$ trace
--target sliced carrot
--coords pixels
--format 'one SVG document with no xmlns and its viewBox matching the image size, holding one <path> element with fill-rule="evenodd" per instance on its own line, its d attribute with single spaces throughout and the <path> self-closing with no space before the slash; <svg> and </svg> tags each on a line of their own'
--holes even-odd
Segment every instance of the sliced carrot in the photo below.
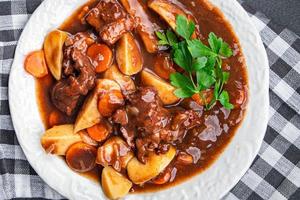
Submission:
<svg viewBox="0 0 300 200">
<path fill-rule="evenodd" d="M 96 68 L 96 72 L 99 73 L 106 71 L 110 66 L 112 63 L 112 59 L 113 55 L 112 51 L 107 45 L 103 44 L 92 44 L 88 49 L 87 54 L 92 60 L 92 61 Z"/>
<path fill-rule="evenodd" d="M 122 94 L 121 91 L 117 90 L 112 90 L 107 93 L 102 95 L 98 103 L 98 109 L 101 115 L 105 117 L 109 117 L 119 108 L 124 105 L 124 99 Z"/>
<path fill-rule="evenodd" d="M 42 50 L 38 50 L 40 51 L 35 51 L 31 53 L 26 57 L 25 62 L 25 70 L 32 75 L 37 78 L 41 78 L 47 75 L 48 73 L 48 71 L 44 55 L 44 51 Z"/>
<path fill-rule="evenodd" d="M 109 97 L 108 95 L 105 95 L 99 100 L 98 105 L 98 109 L 101 115 L 105 117 L 109 117 L 112 113 L 112 109 L 110 108 Z"/>
<path fill-rule="evenodd" d="M 176 71 L 173 66 L 174 66 L 174 64 L 170 57 L 170 56 L 171 55 L 163 53 L 165 54 L 158 54 L 158 56 L 156 58 L 154 65 L 154 72 L 159 76 L 164 79 L 169 80 L 170 75 Z"/>
<path fill-rule="evenodd" d="M 202 106 L 203 106 L 210 103 L 212 101 L 213 97 L 213 90 L 209 89 L 210 90 L 203 91 L 202 90 L 201 95 L 198 93 L 193 95 L 192 98 L 196 103 Z"/>
<path fill-rule="evenodd" d="M 107 127 L 106 123 L 102 122 L 100 122 L 100 123 L 93 126 L 87 129 L 87 131 L 90 137 L 95 140 L 95 141 L 100 142 L 104 141 L 109 135 L 111 132 L 111 130 Z"/>
<path fill-rule="evenodd" d="M 93 146 L 86 144 L 82 142 L 79 142 L 74 144 L 67 150 L 66 157 L 66 161 L 69 167 L 75 171 L 80 172 L 86 172 L 92 170 L 96 165 L 95 161 L 96 159 L 97 153 L 97 149 Z"/>
<path fill-rule="evenodd" d="M 192 98 L 197 104 L 201 105 L 205 105 L 203 100 L 201 96 L 199 95 L 201 94 L 196 93 L 198 94 L 194 94 L 192 97 Z"/>
<path fill-rule="evenodd" d="M 61 116 L 59 112 L 60 111 L 52 111 L 49 116 L 48 122 L 50 127 L 52 127 L 56 125 L 59 125 Z"/>
</svg>

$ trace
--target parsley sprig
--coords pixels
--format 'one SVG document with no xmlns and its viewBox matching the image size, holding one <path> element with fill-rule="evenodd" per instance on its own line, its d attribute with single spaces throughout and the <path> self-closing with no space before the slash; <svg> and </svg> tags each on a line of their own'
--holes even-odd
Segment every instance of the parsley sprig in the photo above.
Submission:
<svg viewBox="0 0 300 200">
<path fill-rule="evenodd" d="M 189 21 L 184 15 L 178 15 L 176 18 L 176 31 L 177 35 L 172 31 L 168 30 L 164 32 L 156 32 L 156 34 L 159 39 L 159 45 L 170 47 L 173 60 L 179 66 L 185 70 L 185 73 L 174 73 L 170 75 L 171 84 L 177 88 L 174 93 L 178 98 L 188 98 L 198 93 L 203 99 L 206 102 L 202 96 L 202 92 L 213 87 L 214 93 L 212 101 L 206 104 L 206 109 L 211 109 L 218 100 L 226 109 L 233 109 L 234 107 L 230 102 L 230 98 L 228 92 L 224 89 L 224 85 L 228 82 L 229 77 L 229 73 L 222 70 L 222 60 L 230 57 L 234 54 L 229 46 L 222 38 L 218 38 L 215 34 L 211 32 L 208 39 L 208 45 L 203 44 L 201 41 L 192 37 L 195 31 L 195 24 L 193 21 Z M 178 38 L 179 35 L 182 39 Z"/>
</svg>

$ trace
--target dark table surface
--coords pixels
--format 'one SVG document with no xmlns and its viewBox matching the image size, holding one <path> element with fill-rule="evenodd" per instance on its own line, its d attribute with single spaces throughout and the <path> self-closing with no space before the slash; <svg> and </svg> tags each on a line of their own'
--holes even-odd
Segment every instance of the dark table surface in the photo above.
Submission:
<svg viewBox="0 0 300 200">
<path fill-rule="evenodd" d="M 300 0 L 243 0 L 243 1 L 248 3 L 254 10 L 260 11 L 265 14 L 268 18 L 273 19 L 278 24 L 288 28 L 297 34 L 300 35 Z"/>
<path fill-rule="evenodd" d="M 231 200 L 235 199 L 250 200 L 276 199 L 281 200 L 300 200 L 300 172 L 300 109 L 299 105 L 300 99 L 300 38 L 294 34 L 290 30 L 300 35 L 300 0 L 237 0 L 247 2 L 243 5 L 251 13 L 255 15 L 254 19 L 260 30 L 261 36 L 267 51 L 270 63 L 270 120 L 264 141 L 259 153 L 251 167 L 238 183 L 222 200 Z M 10 68 L 19 36 L 26 21 L 42 0 L 0 0 L 0 199 L 37 199 L 59 199 L 63 198 L 42 181 L 27 161 L 17 140 L 12 124 L 8 107 L 8 80 Z M 255 12 L 258 11 L 264 14 L 266 18 Z M 283 29 L 276 26 L 281 24 Z"/>
</svg>

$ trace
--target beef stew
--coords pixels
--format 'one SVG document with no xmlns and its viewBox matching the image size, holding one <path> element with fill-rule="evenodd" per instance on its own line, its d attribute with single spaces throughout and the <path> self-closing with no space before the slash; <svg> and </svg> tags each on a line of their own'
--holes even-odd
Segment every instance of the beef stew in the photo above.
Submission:
<svg viewBox="0 0 300 200">
<path fill-rule="evenodd" d="M 95 181 L 100 181 L 107 196 L 112 199 L 119 198 L 130 192 L 141 192 L 159 190 L 179 183 L 201 172 L 211 165 L 231 140 L 242 121 L 247 108 L 248 88 L 247 71 L 240 44 L 231 26 L 220 11 L 205 0 L 147 0 L 92 0 L 77 10 L 58 30 L 67 37 L 53 36 L 52 41 L 61 48 L 51 48 L 44 44 L 44 53 L 61 55 L 45 59 L 49 69 L 49 74 L 36 78 L 37 98 L 39 109 L 47 131 L 42 138 L 42 144 L 46 152 L 62 156 L 71 169 L 87 177 L 96 177 Z M 215 45 L 220 44 L 219 54 L 195 56 L 190 42 L 197 43 L 199 48 L 210 47 L 213 52 Z M 180 60 L 177 51 L 181 48 L 187 49 L 189 56 L 184 58 L 195 60 L 197 70 L 191 71 L 185 67 L 185 60 Z M 196 87 L 185 90 L 185 86 L 174 80 L 183 76 L 187 83 L 196 81 Z M 199 72 L 207 66 L 211 58 L 214 62 L 212 74 Z M 193 31 L 179 31 L 180 20 Z M 224 75 L 224 80 L 218 84 L 218 72 Z M 111 176 L 120 181 L 119 185 L 112 184 Z M 173 74 L 182 74 L 176 78 Z M 197 79 L 206 80 L 202 83 Z M 171 36 L 175 41 L 170 41 Z M 56 63 L 53 67 L 50 63 Z"/>
</svg>

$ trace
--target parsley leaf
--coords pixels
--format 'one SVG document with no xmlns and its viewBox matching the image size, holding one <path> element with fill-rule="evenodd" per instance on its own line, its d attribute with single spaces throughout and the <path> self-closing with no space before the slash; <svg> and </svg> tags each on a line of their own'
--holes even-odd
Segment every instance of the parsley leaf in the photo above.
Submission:
<svg viewBox="0 0 300 200">
<path fill-rule="evenodd" d="M 196 93 L 189 91 L 191 90 L 186 90 L 182 88 L 178 88 L 180 89 L 176 89 L 174 92 L 175 95 L 180 98 L 188 98 L 194 95 Z"/>
<path fill-rule="evenodd" d="M 193 90 L 193 85 L 190 79 L 184 75 L 178 72 L 174 73 L 173 72 L 170 76 L 170 78 L 172 85 L 173 85 L 177 87 L 181 87 L 181 84 L 183 83 L 186 84 L 182 87 L 188 88 L 192 90 Z"/>
<path fill-rule="evenodd" d="M 212 57 L 207 57 L 207 61 L 206 63 L 205 70 L 215 77 L 216 75 L 215 71 L 216 59 L 215 57 L 211 56 Z"/>
<path fill-rule="evenodd" d="M 169 43 L 165 34 L 166 33 L 164 33 L 157 31 L 155 32 L 158 38 L 160 39 L 158 43 L 160 45 L 169 45 Z"/>
<path fill-rule="evenodd" d="M 211 32 L 209 35 L 208 41 L 211 48 L 213 52 L 217 54 L 226 58 L 232 57 L 233 53 L 229 46 L 226 42 L 224 42 L 222 38 L 218 38 L 215 34 Z"/>
<path fill-rule="evenodd" d="M 226 42 L 223 42 L 221 45 L 221 47 L 219 53 L 220 55 L 226 58 L 228 58 L 232 56 L 233 54 L 233 52 L 229 46 Z"/>
<path fill-rule="evenodd" d="M 229 101 L 229 95 L 227 91 L 223 90 L 219 97 L 219 99 L 218 99 L 223 106 L 227 109 L 229 110 L 234 108 L 234 107 Z"/>
<path fill-rule="evenodd" d="M 173 46 L 178 43 L 178 39 L 175 33 L 169 30 L 167 30 L 166 33 L 167 38 L 170 45 L 171 46 Z"/>
<path fill-rule="evenodd" d="M 230 72 L 223 72 L 222 74 L 223 78 L 223 82 L 226 83 L 228 82 L 230 74 L 228 73 Z"/>
<path fill-rule="evenodd" d="M 195 30 L 195 23 L 191 21 L 187 21 L 189 20 L 184 16 L 182 15 L 178 15 L 176 18 L 176 30 L 177 34 L 184 38 L 184 39 L 189 40 L 193 34 Z"/>
<path fill-rule="evenodd" d="M 213 33 L 211 32 L 209 35 L 208 42 L 213 52 L 216 52 L 214 53 L 218 54 L 221 47 L 222 43 L 223 42 L 221 38 L 217 38 L 217 36 Z"/>
<path fill-rule="evenodd" d="M 194 58 L 206 56 L 217 56 L 217 54 L 213 52 L 210 48 L 206 46 L 199 40 L 194 39 L 194 40 L 187 41 L 188 47 L 188 48 L 190 52 L 193 57 Z"/>
<path fill-rule="evenodd" d="M 167 30 L 166 33 L 161 32 L 157 31 L 155 32 L 157 37 L 158 37 L 159 41 L 158 42 L 159 45 L 164 46 L 174 46 L 178 43 L 178 39 L 175 33 L 169 30 Z"/>
<path fill-rule="evenodd" d="M 207 58 L 205 57 L 199 57 L 195 59 L 194 60 L 192 66 L 192 70 L 194 71 L 198 71 L 206 66 L 207 60 Z"/>
<path fill-rule="evenodd" d="M 188 49 L 185 41 L 181 41 L 183 42 L 178 43 L 174 50 L 173 57 L 174 62 L 182 68 L 189 72 L 191 72 L 192 62 L 192 58 Z"/>
<path fill-rule="evenodd" d="M 176 87 L 180 89 L 181 90 L 176 90 L 178 91 L 174 94 L 177 96 L 176 94 L 181 95 L 177 97 L 181 98 L 185 98 L 190 97 L 197 92 L 194 87 L 193 83 L 189 78 L 184 75 L 177 72 L 170 75 L 171 84 Z M 185 95 L 189 94 L 189 96 L 187 96 L 183 97 L 185 93 Z"/>
<path fill-rule="evenodd" d="M 214 86 L 214 98 L 217 99 L 218 99 L 219 95 L 220 85 L 221 87 L 221 83 L 218 79 L 218 82 L 217 80 Z"/>
<path fill-rule="evenodd" d="M 196 72 L 197 82 L 200 86 L 201 90 L 207 89 L 211 87 L 216 81 L 214 77 L 207 73 L 206 71 L 202 70 Z"/>
<path fill-rule="evenodd" d="M 224 89 L 224 85 L 228 82 L 230 74 L 222 69 L 222 60 L 231 57 L 233 53 L 229 45 L 220 38 L 214 33 L 210 33 L 208 37 L 208 45 L 206 45 L 199 40 L 191 38 L 195 30 L 195 24 L 193 21 L 189 21 L 184 15 L 178 15 L 176 18 L 176 34 L 168 29 L 165 33 L 161 32 L 156 32 L 156 34 L 159 39 L 159 44 L 162 45 L 171 47 L 171 52 L 173 60 L 176 64 L 186 71 L 182 74 L 177 72 L 170 75 L 171 84 L 177 88 L 174 92 L 175 95 L 180 98 L 187 98 L 191 97 L 195 94 L 200 94 L 206 90 L 213 90 L 213 98 L 209 103 L 204 100 L 206 109 L 210 109 L 218 101 L 227 109 L 233 109 L 234 107 L 230 102 L 229 93 Z M 182 37 L 180 41 L 178 36 Z"/>
<path fill-rule="evenodd" d="M 162 32 L 157 31 L 155 32 L 157 37 L 161 40 L 167 41 L 165 34 Z"/>
</svg>

